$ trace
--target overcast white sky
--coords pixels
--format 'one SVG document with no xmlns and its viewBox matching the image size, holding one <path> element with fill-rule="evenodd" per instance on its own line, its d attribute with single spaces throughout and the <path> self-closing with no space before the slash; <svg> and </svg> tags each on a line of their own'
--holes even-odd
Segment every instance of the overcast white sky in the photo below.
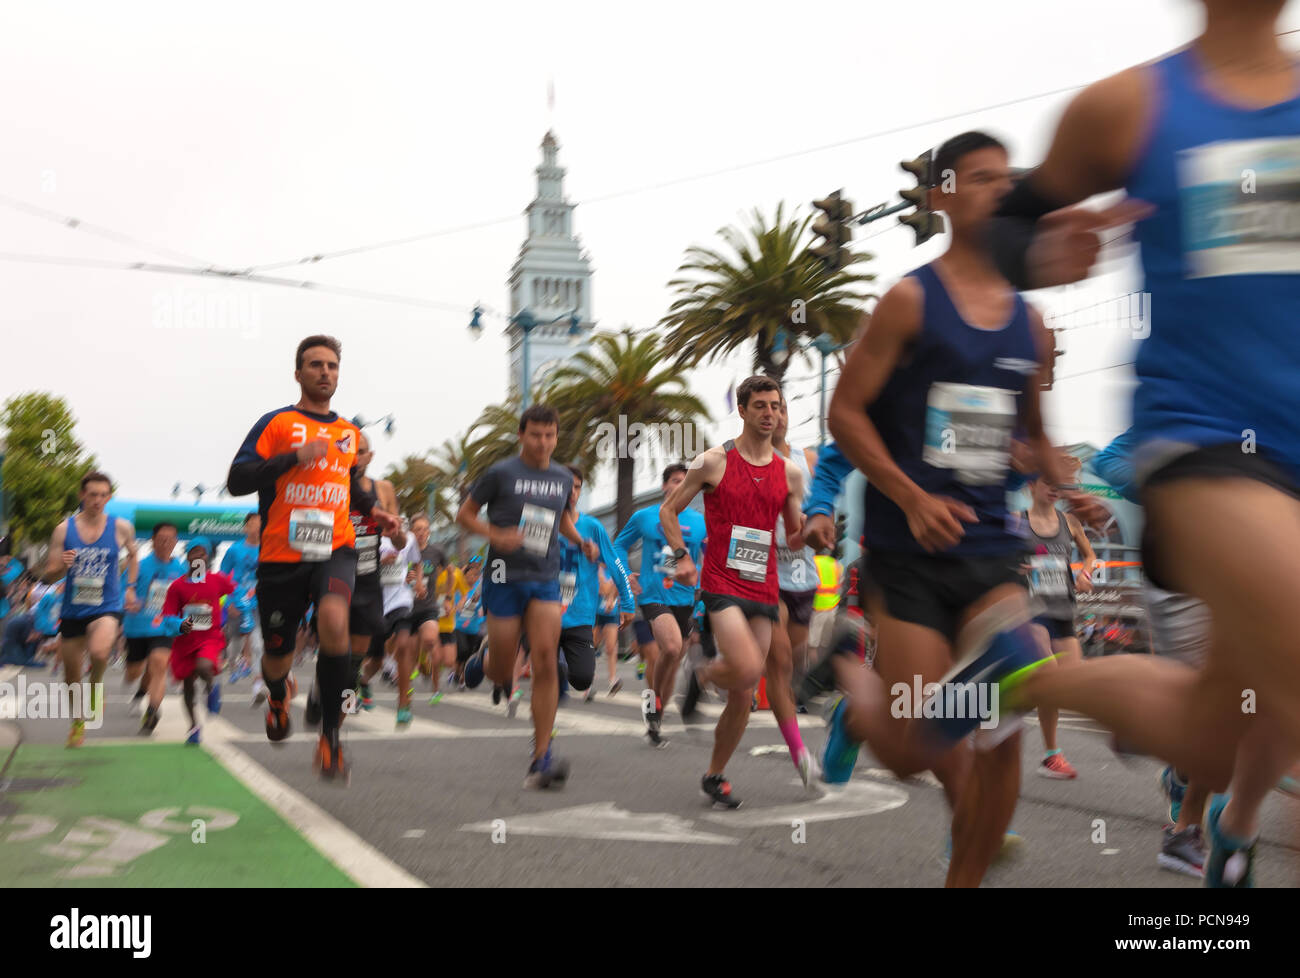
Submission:
<svg viewBox="0 0 1300 978">
<path fill-rule="evenodd" d="M 856 138 L 1090 81 L 1178 46 L 1196 33 L 1202 12 L 1197 0 L 1038 0 L 825 3 L 506 4 L 119 3 L 6 4 L 0 19 L 0 195 L 65 214 L 218 264 L 243 267 L 496 219 L 489 227 L 276 273 L 445 303 L 431 309 L 241 283 L 0 261 L 0 397 L 27 390 L 51 390 L 70 400 L 81 436 L 128 496 L 165 497 L 174 483 L 220 485 L 236 448 L 258 415 L 297 399 L 291 362 L 296 341 L 311 332 L 334 333 L 344 344 L 338 411 L 398 418 L 394 437 L 375 436 L 378 468 L 462 433 L 483 407 L 505 395 L 507 357 L 502 321 L 491 319 L 477 344 L 465 328 L 475 301 L 506 309 L 506 276 L 522 242 L 553 77 L 558 101 L 553 116 L 577 229 L 594 262 L 594 316 L 603 329 L 654 324 L 671 301 L 666 287 L 685 250 L 754 207 L 800 206 L 840 186 L 860 207 L 889 200 L 908 182 L 896 164 L 962 129 L 984 128 L 1009 140 L 1016 165 L 1037 163 L 1068 94 L 987 110 L 877 138 Z M 1103 441 L 1126 425 L 1130 370 L 1100 370 L 1061 385 L 1047 404 L 1056 439 Z M 173 260 L 0 206 L 0 252 L 122 260 Z M 891 218 L 865 228 L 883 287 L 942 248 L 939 239 L 918 250 Z M 1073 374 L 1131 360 L 1134 343 L 1119 329 L 1072 333 L 1057 373 Z M 160 329 L 159 318 L 180 303 L 211 299 L 244 311 L 244 326 L 221 316 L 197 329 Z M 691 376 L 692 387 L 722 417 L 725 386 L 749 371 L 740 359 Z M 603 201 L 604 196 L 842 141 L 839 147 Z M 1067 299 L 1084 305 L 1133 288 L 1131 276 L 1119 273 Z M 795 404 L 796 441 L 816 441 L 816 395 Z M 816 390 L 812 362 L 792 367 L 796 393 Z M 1300 27 L 1300 5 L 1290 5 L 1285 27 Z"/>
</svg>

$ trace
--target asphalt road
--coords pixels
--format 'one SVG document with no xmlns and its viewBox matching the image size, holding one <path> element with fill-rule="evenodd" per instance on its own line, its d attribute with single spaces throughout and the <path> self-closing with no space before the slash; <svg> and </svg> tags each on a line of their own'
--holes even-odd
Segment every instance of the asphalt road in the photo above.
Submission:
<svg viewBox="0 0 1300 978">
<path fill-rule="evenodd" d="M 344 736 L 354 768 L 350 787 L 321 783 L 310 768 L 313 737 L 302 730 L 300 707 L 293 712 L 297 731 L 287 744 L 266 742 L 260 712 L 248 709 L 248 680 L 226 690 L 225 708 L 205 726 L 205 748 L 256 773 L 272 794 L 310 824 L 340 865 L 390 865 L 397 879 L 435 886 L 941 886 L 948 813 L 942 792 L 928 776 L 899 783 L 864 751 L 848 787 L 803 789 L 769 712 L 757 712 L 727 773 L 744 805 L 736 812 L 714 812 L 698 788 L 713 741 L 711 723 L 687 729 L 673 707 L 666 708 L 667 749 L 654 750 L 643 737 L 637 683 L 631 664 L 622 664 L 626 689 L 612 700 L 602 692 L 593 704 L 571 699 L 558 712 L 556 751 L 571 761 L 572 775 L 563 791 L 524 791 L 531 725 L 526 701 L 513 721 L 485 690 L 450 694 L 432 707 L 422 683 L 417 685 L 414 723 L 405 733 L 394 730 L 396 689 L 378 682 L 375 710 L 347 719 Z M 1156 864 L 1164 815 L 1154 760 L 1120 763 L 1107 747 L 1107 736 L 1084 718 L 1066 716 L 1061 723 L 1060 743 L 1081 775 L 1076 782 L 1060 782 L 1034 776 L 1042 745 L 1032 717 L 1023 741 L 1022 796 L 1012 825 L 1023 841 L 985 880 L 993 887 L 1197 887 L 1199 881 L 1161 870 Z M 1300 877 L 1296 800 L 1274 792 L 1265 806 L 1256 885 L 1267 887 L 1295 886 Z M 127 716 L 119 673 L 109 673 L 108 715 L 87 743 L 139 742 L 136 720 Z M 27 743 L 62 743 L 66 721 L 21 720 Z M 179 696 L 169 695 L 158 737 L 182 740 L 185 730 Z M 825 729 L 819 716 L 800 717 L 805 740 L 816 751 Z M 300 667 L 299 707 L 313 670 Z M 721 706 L 707 702 L 702 709 L 710 720 Z"/>
</svg>

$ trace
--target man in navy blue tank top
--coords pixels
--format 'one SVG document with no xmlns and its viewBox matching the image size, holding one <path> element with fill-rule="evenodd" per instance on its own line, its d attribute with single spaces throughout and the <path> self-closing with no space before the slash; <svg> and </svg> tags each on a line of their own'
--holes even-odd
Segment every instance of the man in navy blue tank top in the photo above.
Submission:
<svg viewBox="0 0 1300 978">
<path fill-rule="evenodd" d="M 109 653 L 118 634 L 124 611 L 134 613 L 142 607 L 135 593 L 139 569 L 133 527 L 129 520 L 110 517 L 104 510 L 113 493 L 108 475 L 90 471 L 81 480 L 81 510 L 58 525 L 52 534 L 43 581 L 50 582 L 66 578 L 60 626 L 61 648 L 65 679 L 69 687 L 73 717 L 67 747 L 76 747 L 82 744 L 87 719 L 97 726 L 102 720 L 102 679 L 107 667 Z M 88 651 L 91 659 L 90 702 L 76 702 L 81 676 L 83 653 Z M 127 589 L 124 597 L 118 566 L 119 551 L 124 548 L 127 555 Z"/>
<path fill-rule="evenodd" d="M 1019 572 L 1023 528 L 1006 510 L 1013 434 L 1024 437 L 1042 470 L 1058 484 L 1065 480 L 1062 460 L 1044 435 L 1038 397 L 1052 347 L 1040 316 L 1026 305 L 994 265 L 983 240 L 985 227 L 1012 184 L 1006 149 L 984 133 L 965 133 L 944 143 L 935 154 L 931 207 L 948 215 L 953 241 L 943 257 L 903 278 L 880 299 L 862 339 L 851 352 L 829 411 L 829 427 L 841 450 L 868 477 L 863 526 L 879 641 L 873 670 L 855 669 L 848 698 L 832 714 L 831 737 L 868 742 L 874 754 L 901 777 L 929 768 L 940 778 L 953 811 L 949 886 L 976 886 L 1001 846 L 1019 795 L 1019 720 L 999 715 L 996 681 L 1038 660 L 1044 652 L 1031 629 L 1029 604 Z M 828 778 L 835 781 L 834 758 L 827 754 Z"/>
<path fill-rule="evenodd" d="M 1300 662 L 1294 643 L 1300 628 L 1300 424 L 1300 333 L 1293 320 L 1300 303 L 1300 66 L 1278 41 L 1276 24 L 1285 0 L 1202 0 L 1206 15 L 1204 32 L 1184 49 L 1090 85 L 1066 109 L 1045 162 L 1005 201 L 992 240 L 1006 273 L 1025 288 L 1065 284 L 1085 277 L 1099 252 L 1098 230 L 1137 218 L 1145 287 L 1150 296 L 1150 332 L 1139 353 L 1133 415 L 1136 476 L 1146 514 L 1144 568 L 1155 585 L 1204 600 L 1214 621 L 1214 641 L 1204 670 L 1137 656 L 1115 656 L 1052 674 L 1027 676 L 1009 693 L 1026 703 L 1078 710 L 1108 725 L 1129 748 L 1153 753 L 1214 788 L 1232 782 L 1231 800 L 1212 800 L 1207 824 L 1212 848 L 1205 874 L 1207 886 L 1251 886 L 1259 803 L 1300 752 Z M 1124 188 L 1132 199 L 1101 213 L 1070 206 L 1092 195 Z"/>
</svg>

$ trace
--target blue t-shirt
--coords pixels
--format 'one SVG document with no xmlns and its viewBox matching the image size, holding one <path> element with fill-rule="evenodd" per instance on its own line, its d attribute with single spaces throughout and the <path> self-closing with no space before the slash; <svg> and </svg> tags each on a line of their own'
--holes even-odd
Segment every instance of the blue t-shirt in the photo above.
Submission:
<svg viewBox="0 0 1300 978">
<path fill-rule="evenodd" d="M 463 606 L 456 614 L 456 630 L 469 634 L 477 635 L 481 632 L 485 619 L 482 607 L 482 572 L 471 587 Z"/>
<path fill-rule="evenodd" d="M 236 590 L 229 598 L 239 608 L 248 608 L 256 604 L 256 597 L 248 595 L 248 591 L 256 586 L 256 574 L 260 547 L 248 544 L 244 539 L 231 544 L 222 558 L 219 570 L 233 579 L 236 585 Z"/>
<path fill-rule="evenodd" d="M 677 584 L 665 589 L 663 585 L 667 575 L 654 569 L 668 547 L 659 518 L 660 505 L 652 504 L 634 513 L 614 540 L 614 547 L 626 567 L 629 563 L 628 552 L 638 541 L 642 544 L 641 562 L 638 578 L 642 591 L 639 597 L 639 604 L 662 604 L 672 606 L 690 605 L 694 603 L 694 589 Z M 695 509 L 686 508 L 679 515 L 684 544 L 697 568 L 701 565 L 702 544 L 706 536 L 705 517 Z"/>
<path fill-rule="evenodd" d="M 124 634 L 129 638 L 138 638 L 159 636 L 167 634 L 160 620 L 155 626 L 155 620 L 160 619 L 167 589 L 171 582 L 187 573 L 188 567 L 184 560 L 176 556 L 164 564 L 152 553 L 140 560 L 135 594 L 141 605 L 140 610 L 133 614 L 126 614 L 123 620 Z M 122 572 L 123 596 L 128 589 L 126 571 Z"/>
<path fill-rule="evenodd" d="M 59 611 L 62 600 L 62 595 L 51 587 L 40 598 L 33 610 L 34 627 L 37 632 L 44 635 L 54 635 L 58 633 Z"/>
<path fill-rule="evenodd" d="M 599 564 L 588 560 L 580 549 L 562 537 L 560 541 L 561 557 L 560 585 L 562 605 L 572 594 L 562 620 L 562 628 L 594 625 L 600 608 L 599 585 Z M 621 596 L 621 610 L 632 613 L 635 609 L 628 571 L 600 521 L 588 514 L 580 514 L 575 521 L 575 527 L 583 538 L 597 543 L 601 554 L 601 562 L 605 565 Z"/>
</svg>

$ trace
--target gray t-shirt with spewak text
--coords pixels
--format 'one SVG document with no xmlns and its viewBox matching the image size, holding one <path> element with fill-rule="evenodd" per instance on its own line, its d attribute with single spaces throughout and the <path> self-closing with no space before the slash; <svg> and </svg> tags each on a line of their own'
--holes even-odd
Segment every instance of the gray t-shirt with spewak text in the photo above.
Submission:
<svg viewBox="0 0 1300 978">
<path fill-rule="evenodd" d="M 562 514 L 567 506 L 574 479 L 568 470 L 553 463 L 545 470 L 529 467 L 519 455 L 491 466 L 471 487 L 470 495 L 474 501 L 488 507 L 488 522 L 495 526 L 520 528 L 524 534 L 523 545 L 511 553 L 501 553 L 490 546 L 485 576 L 492 573 L 498 559 L 503 561 L 506 583 L 557 579 L 560 568 L 560 557 L 557 539 Z"/>
</svg>

